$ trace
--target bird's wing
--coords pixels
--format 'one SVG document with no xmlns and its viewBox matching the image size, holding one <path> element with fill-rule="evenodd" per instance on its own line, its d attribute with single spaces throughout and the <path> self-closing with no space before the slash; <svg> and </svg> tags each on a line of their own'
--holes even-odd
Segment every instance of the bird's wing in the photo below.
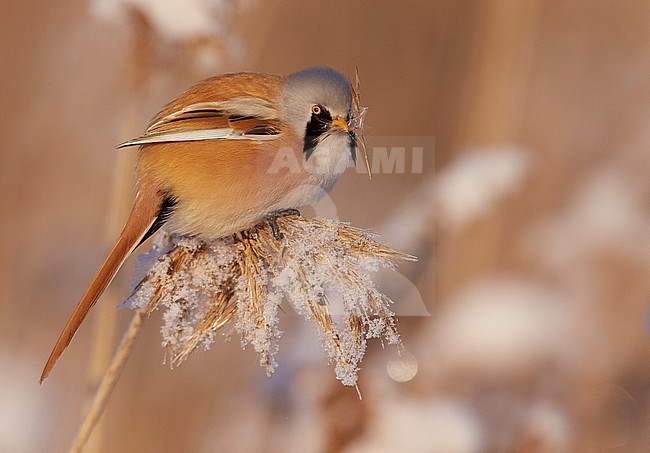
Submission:
<svg viewBox="0 0 650 453">
<path fill-rule="evenodd" d="M 198 141 L 226 139 L 231 140 L 267 140 L 277 135 L 281 132 L 278 112 L 269 101 L 261 98 L 249 96 L 240 96 L 231 99 L 191 104 L 169 113 L 154 121 L 142 136 L 120 144 L 118 148 L 158 143 L 189 141 Z"/>
<path fill-rule="evenodd" d="M 40 380 L 41 384 L 49 374 L 60 356 L 70 343 L 73 337 L 90 310 L 94 305 L 110 283 L 124 262 L 142 240 L 152 229 L 165 208 L 165 200 L 163 195 L 153 188 L 141 187 L 137 192 L 131 214 L 117 242 L 91 282 L 64 328 L 55 345 L 44 368 Z"/>
</svg>

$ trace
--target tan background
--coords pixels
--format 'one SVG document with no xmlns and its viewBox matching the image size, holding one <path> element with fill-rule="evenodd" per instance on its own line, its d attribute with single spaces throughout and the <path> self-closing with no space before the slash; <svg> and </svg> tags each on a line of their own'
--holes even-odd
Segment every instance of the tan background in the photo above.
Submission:
<svg viewBox="0 0 650 453">
<path fill-rule="evenodd" d="M 332 194 L 338 216 L 356 225 L 385 231 L 387 240 L 421 257 L 420 263 L 401 269 L 417 287 L 432 317 L 402 317 L 400 325 L 405 344 L 419 362 L 419 373 L 407 384 L 389 380 L 384 366 L 393 352 L 371 343 L 361 376 L 364 401 L 338 383 L 315 345 L 302 345 L 306 330 L 297 317 L 287 317 L 278 373 L 268 380 L 251 350 L 241 351 L 236 338 L 199 353 L 173 372 L 162 364 L 158 316 L 150 318 L 107 408 L 103 424 L 88 451 L 299 451 L 647 451 L 650 446 L 650 346 L 648 326 L 650 287 L 650 4 L 646 1 L 455 1 L 259 2 L 223 19 L 245 46 L 238 56 L 222 51 L 218 71 L 251 70 L 285 74 L 310 65 L 329 65 L 351 75 L 359 66 L 370 136 L 435 136 L 436 150 L 425 155 L 423 174 L 379 174 L 371 181 L 350 171 Z M 39 372 L 62 325 L 107 251 L 124 210 L 111 201 L 130 191 L 127 178 L 114 176 L 120 166 L 128 168 L 129 151 L 115 151 L 113 145 L 140 132 L 162 104 L 215 69 L 195 64 L 201 56 L 225 46 L 222 39 L 169 44 L 140 13 L 121 21 L 100 20 L 85 1 L 64 2 L 3 1 L 0 7 L 0 225 L 0 452 L 65 451 L 74 436 L 94 385 L 87 377 L 97 313 L 85 324 L 45 385 L 37 386 Z M 503 191 L 489 181 L 477 190 L 499 194 L 482 212 L 451 224 L 436 203 L 463 207 L 465 198 L 444 198 L 425 192 L 471 149 L 483 154 L 513 146 L 526 152 L 526 171 L 507 180 Z M 114 299 L 103 303 L 116 318 L 116 339 L 128 323 L 130 312 L 111 309 L 128 291 L 128 268 L 114 284 Z M 409 231 L 420 220 L 426 227 L 418 237 Z M 395 213 L 411 206 L 411 214 L 395 218 Z"/>
</svg>

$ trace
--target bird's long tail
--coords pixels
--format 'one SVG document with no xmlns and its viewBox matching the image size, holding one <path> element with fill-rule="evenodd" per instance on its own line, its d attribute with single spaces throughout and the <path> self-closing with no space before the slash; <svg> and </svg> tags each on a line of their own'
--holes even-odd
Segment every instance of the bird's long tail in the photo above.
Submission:
<svg viewBox="0 0 650 453">
<path fill-rule="evenodd" d="M 124 262 L 146 236 L 152 234 L 152 229 L 160 213 L 163 198 L 154 188 L 140 187 L 136 195 L 130 216 L 115 245 L 91 282 L 64 328 L 57 341 L 42 372 L 40 384 L 46 379 L 60 356 L 70 343 L 73 337 L 91 309 L 113 279 Z"/>
</svg>

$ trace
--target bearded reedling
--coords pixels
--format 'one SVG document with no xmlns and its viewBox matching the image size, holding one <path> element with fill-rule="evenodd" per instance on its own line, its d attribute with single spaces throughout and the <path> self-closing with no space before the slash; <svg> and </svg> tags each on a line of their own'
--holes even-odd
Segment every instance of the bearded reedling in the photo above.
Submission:
<svg viewBox="0 0 650 453">
<path fill-rule="evenodd" d="M 364 109 L 360 109 L 357 96 L 348 79 L 333 69 L 317 67 L 297 72 L 285 77 L 258 73 L 233 73 L 210 78 L 191 88 L 169 104 L 156 116 L 143 136 L 121 144 L 118 148 L 138 146 L 137 189 L 130 217 L 116 243 L 90 284 L 63 330 L 44 368 L 40 382 L 46 378 L 85 318 L 130 254 L 162 226 L 172 234 L 213 240 L 251 228 L 267 218 L 298 210 L 313 203 L 330 191 L 350 162 L 356 160 L 356 141 L 362 125 Z M 309 165 L 278 169 L 275 160 L 279 153 L 289 153 L 295 160 Z"/>
</svg>

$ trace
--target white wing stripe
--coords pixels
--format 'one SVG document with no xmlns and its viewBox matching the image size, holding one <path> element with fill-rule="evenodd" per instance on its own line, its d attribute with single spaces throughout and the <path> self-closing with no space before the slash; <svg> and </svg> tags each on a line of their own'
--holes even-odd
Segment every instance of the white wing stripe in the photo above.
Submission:
<svg viewBox="0 0 650 453">
<path fill-rule="evenodd" d="M 247 134 L 228 128 L 208 129 L 185 131 L 181 131 L 143 136 L 117 145 L 117 149 L 126 147 L 147 144 L 170 142 L 199 141 L 218 140 L 228 139 L 229 140 L 268 140 L 276 138 L 276 135 Z"/>
</svg>

